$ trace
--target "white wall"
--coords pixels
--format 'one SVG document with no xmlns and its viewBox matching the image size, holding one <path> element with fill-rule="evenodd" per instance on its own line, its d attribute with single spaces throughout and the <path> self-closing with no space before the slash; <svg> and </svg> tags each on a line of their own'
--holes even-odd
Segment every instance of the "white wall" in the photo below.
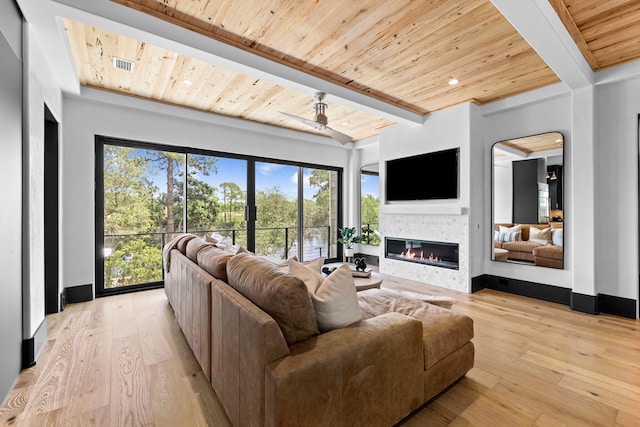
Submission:
<svg viewBox="0 0 640 427">
<path fill-rule="evenodd" d="M 3 229 L 0 250 L 0 258 L 2 265 L 2 276 L 0 287 L 0 403 L 1 406 L 21 370 L 22 328 L 22 288 L 21 253 L 22 247 L 21 236 L 22 190 L 21 178 L 22 172 L 22 108 L 22 20 L 16 8 L 11 0 L 0 0 L 0 55 L 2 59 L 0 63 L 0 128 L 2 132 L 2 140 L 0 144 L 0 180 L 4 183 L 2 193 L 3 206 L 0 210 L 0 223 Z"/>
<path fill-rule="evenodd" d="M 554 131 L 562 132 L 564 138 L 565 150 L 564 215 L 566 222 L 565 241 L 570 243 L 573 230 L 571 223 L 573 214 L 573 207 L 571 169 L 567 161 L 570 157 L 573 145 L 571 128 L 572 124 L 572 102 L 571 97 L 568 93 L 564 96 L 558 96 L 551 99 L 536 102 L 519 107 L 508 107 L 502 110 L 491 109 L 487 108 L 488 113 L 483 113 L 484 145 L 485 155 L 490 156 L 493 144 L 499 141 Z M 565 269 L 561 270 L 491 261 L 489 255 L 493 241 L 488 233 L 485 244 L 485 260 L 484 273 L 493 275 L 553 285 L 568 288 L 573 288 L 572 270 L 575 268 L 572 261 L 572 249 L 570 244 L 565 245 L 564 263 Z M 485 200 L 491 200 L 491 173 L 492 161 L 488 159 L 485 163 Z M 485 225 L 490 231 L 492 222 L 491 203 L 485 203 Z"/>
<path fill-rule="evenodd" d="M 385 190 L 381 184 L 381 196 L 380 228 L 382 241 L 386 237 L 411 238 L 455 243 L 459 244 L 459 271 L 381 258 L 380 265 L 381 272 L 466 292 L 471 290 L 471 274 L 476 258 L 482 262 L 483 253 L 470 254 L 476 235 L 481 235 L 482 207 L 477 208 L 480 213 L 473 217 L 470 214 L 472 201 L 471 192 L 472 185 L 478 192 L 482 193 L 482 166 L 484 159 L 481 151 L 472 146 L 472 130 L 478 130 L 477 107 L 471 104 L 465 104 L 430 114 L 422 126 L 412 127 L 398 125 L 383 130 L 380 135 L 380 182 L 386 179 L 385 161 L 392 159 L 459 147 L 459 198 L 454 200 L 385 203 Z M 482 200 L 481 194 L 473 200 Z"/>
<path fill-rule="evenodd" d="M 638 250 L 639 243 L 638 238 L 638 117 L 640 111 L 640 78 L 597 87 L 598 125 L 598 145 L 596 151 L 597 164 L 596 195 L 596 222 L 595 246 L 597 263 L 596 274 L 597 289 L 600 293 L 638 300 L 639 255 Z"/>
<path fill-rule="evenodd" d="M 32 337 L 45 318 L 44 275 L 44 127 L 45 123 L 44 112 L 45 103 L 59 123 L 62 119 L 62 97 L 57 84 L 53 80 L 49 66 L 30 25 L 26 23 L 24 34 L 25 51 L 24 74 L 25 89 L 24 128 L 25 135 L 23 157 L 23 165 L 26 176 L 23 221 L 24 238 L 25 245 L 23 253 L 23 303 L 24 309 L 23 330 L 24 338 Z"/>
<path fill-rule="evenodd" d="M 493 212 L 494 218 L 492 222 L 499 223 L 512 223 L 512 217 L 513 181 L 512 160 L 502 162 L 494 162 L 493 175 Z"/>
<path fill-rule="evenodd" d="M 62 198 L 61 203 L 63 215 L 61 235 L 62 249 L 62 282 L 65 287 L 94 284 L 94 159 L 95 135 L 100 135 L 169 145 L 196 148 L 341 167 L 345 169 L 345 187 L 349 187 L 347 171 L 351 161 L 351 151 L 328 139 L 311 135 L 240 120 L 93 90 L 84 90 L 83 98 L 73 97 L 65 98 L 64 109 L 65 122 L 62 156 Z M 354 196 L 346 190 L 344 196 L 345 202 Z"/>
</svg>

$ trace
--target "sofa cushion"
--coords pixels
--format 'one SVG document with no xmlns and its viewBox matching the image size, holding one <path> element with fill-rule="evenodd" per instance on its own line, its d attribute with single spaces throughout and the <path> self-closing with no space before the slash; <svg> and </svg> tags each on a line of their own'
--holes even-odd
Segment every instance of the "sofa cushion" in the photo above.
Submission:
<svg viewBox="0 0 640 427">
<path fill-rule="evenodd" d="M 538 247 L 533 249 L 533 255 L 536 257 L 540 257 L 559 260 L 563 260 L 563 246 L 558 246 L 549 245 L 545 246 Z"/>
<path fill-rule="evenodd" d="M 197 237 L 190 240 L 186 245 L 186 250 L 185 255 L 194 262 L 197 263 L 197 256 L 199 251 L 204 248 L 212 246 L 212 244 L 207 242 L 201 238 Z"/>
<path fill-rule="evenodd" d="M 192 234 L 185 234 L 187 235 L 183 235 L 181 239 L 179 239 L 175 246 L 181 253 L 186 254 L 186 246 L 188 242 L 197 237 L 198 236 L 196 236 Z"/>
<path fill-rule="evenodd" d="M 228 283 L 235 289 L 272 317 L 276 321 L 289 345 L 305 340 L 319 333 L 315 312 L 306 285 L 298 278 L 282 271 L 275 265 L 269 261 L 247 253 L 239 253 L 231 258 L 227 264 Z"/>
<path fill-rule="evenodd" d="M 505 249 L 511 252 L 525 252 L 532 253 L 534 248 L 541 246 L 543 246 L 539 244 L 526 241 L 520 241 L 516 242 L 504 242 L 501 249 Z"/>
<path fill-rule="evenodd" d="M 384 289 L 371 289 L 357 293 L 364 320 L 384 313 L 395 312 L 403 314 L 421 321 L 423 325 L 424 365 L 426 370 L 450 354 L 463 346 L 473 338 L 473 322 L 471 318 L 448 309 L 437 306 L 421 300 L 406 297 Z"/>
<path fill-rule="evenodd" d="M 215 246 L 211 246 L 207 247 L 203 247 L 197 254 L 197 264 L 214 277 L 227 283 L 227 274 L 226 267 L 229 260 L 233 255 L 220 249 Z"/>
<path fill-rule="evenodd" d="M 303 281 L 308 288 L 315 311 L 319 329 L 324 332 L 344 327 L 361 320 L 361 312 L 356 293 L 355 285 L 349 265 L 345 264 L 335 269 L 326 279 L 315 265 L 304 265 L 292 260 L 289 267 L 289 272 Z"/>
</svg>

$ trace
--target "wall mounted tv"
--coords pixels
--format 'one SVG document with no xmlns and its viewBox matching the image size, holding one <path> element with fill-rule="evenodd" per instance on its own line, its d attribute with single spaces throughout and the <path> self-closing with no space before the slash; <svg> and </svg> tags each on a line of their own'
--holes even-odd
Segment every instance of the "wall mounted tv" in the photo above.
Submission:
<svg viewBox="0 0 640 427">
<path fill-rule="evenodd" d="M 458 166 L 459 148 L 422 154 L 414 156 L 390 160 L 386 161 L 386 201 L 394 201 L 436 200 L 453 199 L 458 199 L 459 166 Z"/>
</svg>

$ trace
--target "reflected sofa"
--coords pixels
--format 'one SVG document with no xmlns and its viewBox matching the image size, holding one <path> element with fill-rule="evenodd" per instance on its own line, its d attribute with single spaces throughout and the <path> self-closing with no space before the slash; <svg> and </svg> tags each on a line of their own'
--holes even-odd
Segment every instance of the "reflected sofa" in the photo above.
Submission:
<svg viewBox="0 0 640 427">
<path fill-rule="evenodd" d="M 164 247 L 165 291 L 178 323 L 199 364 L 213 387 L 233 425 L 238 426 L 392 426 L 459 379 L 474 365 L 473 320 L 448 309 L 382 289 L 371 289 L 357 294 L 363 320 L 342 328 L 320 333 L 306 285 L 298 278 L 282 271 L 272 262 L 248 253 L 230 254 L 199 238 L 187 235 Z"/>
<path fill-rule="evenodd" d="M 531 262 L 538 266 L 554 268 L 563 268 L 563 246 L 557 245 L 545 245 L 529 241 L 530 232 L 530 228 L 544 229 L 550 227 L 553 229 L 563 229 L 563 223 L 551 223 L 547 224 L 522 224 L 521 240 L 515 241 L 502 241 L 494 239 L 494 247 L 504 249 L 508 251 L 508 259 L 511 260 Z M 507 223 L 502 223 L 498 224 L 494 224 L 494 232 L 499 231 L 500 226 L 510 228 L 519 224 Z"/>
</svg>

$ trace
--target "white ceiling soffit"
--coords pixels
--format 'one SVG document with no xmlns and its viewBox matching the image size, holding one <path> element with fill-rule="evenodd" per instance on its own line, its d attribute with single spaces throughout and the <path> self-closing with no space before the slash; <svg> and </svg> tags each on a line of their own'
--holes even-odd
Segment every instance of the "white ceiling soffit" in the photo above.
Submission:
<svg viewBox="0 0 640 427">
<path fill-rule="evenodd" d="M 569 88 L 573 90 L 593 85 L 595 81 L 594 73 L 573 40 L 548 0 L 490 0 L 494 5 L 556 74 Z"/>
<path fill-rule="evenodd" d="M 424 116 L 411 112 L 344 87 L 310 75 L 279 63 L 231 46 L 197 33 L 107 0 L 52 0 L 55 15 L 69 18 L 161 47 L 267 81 L 311 96 L 318 90 L 331 94 L 332 101 L 407 125 L 416 126 L 424 123 Z"/>
</svg>

